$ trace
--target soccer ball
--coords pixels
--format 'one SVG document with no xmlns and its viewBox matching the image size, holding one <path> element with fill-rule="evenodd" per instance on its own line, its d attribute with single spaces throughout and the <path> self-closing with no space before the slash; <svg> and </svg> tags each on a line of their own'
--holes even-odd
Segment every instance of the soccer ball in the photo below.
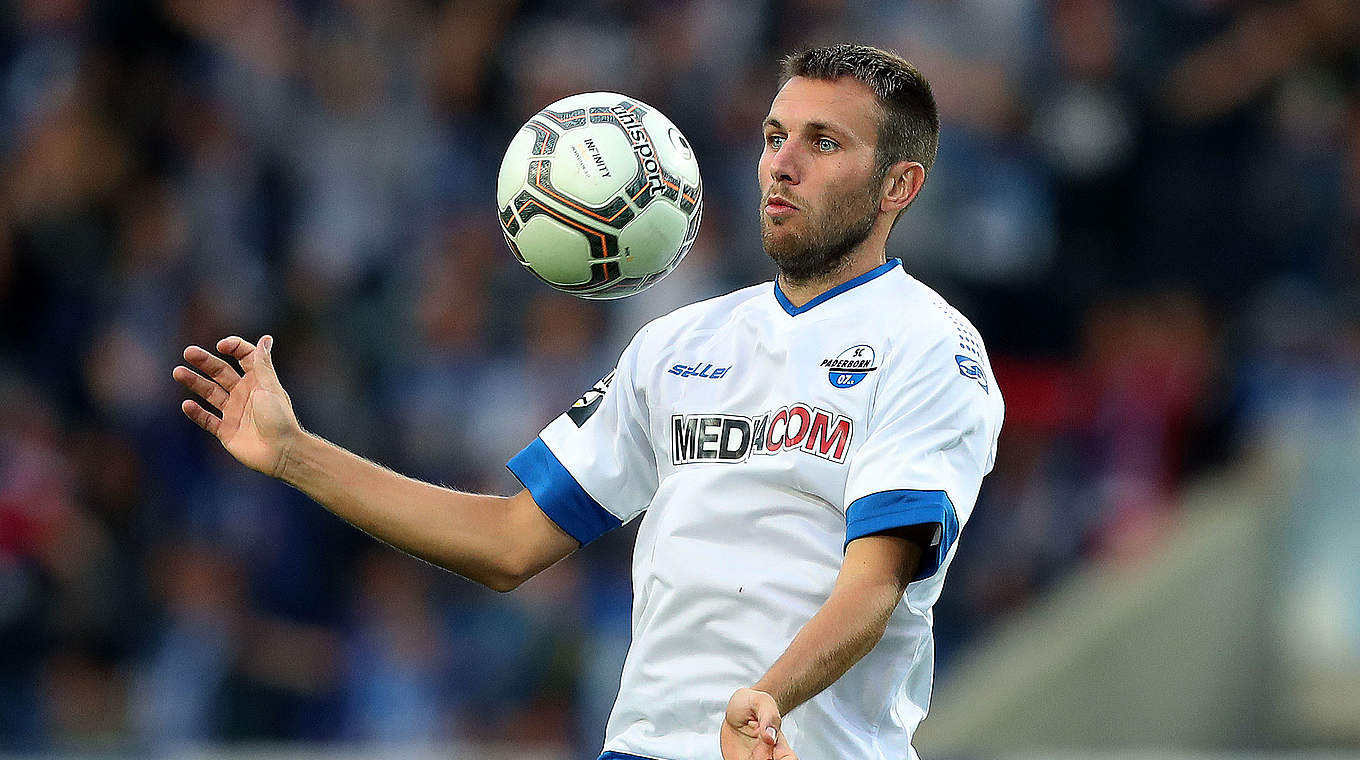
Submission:
<svg viewBox="0 0 1360 760">
<path fill-rule="evenodd" d="M 665 115 L 636 99 L 615 93 L 596 92 L 574 95 L 552 103 L 528 120 L 511 141 L 500 167 L 496 192 L 501 226 L 510 250 L 531 273 L 558 290 L 587 299 L 615 299 L 635 294 L 656 283 L 677 266 L 694 243 L 702 213 L 702 185 L 698 165 L 689 142 Z"/>
</svg>

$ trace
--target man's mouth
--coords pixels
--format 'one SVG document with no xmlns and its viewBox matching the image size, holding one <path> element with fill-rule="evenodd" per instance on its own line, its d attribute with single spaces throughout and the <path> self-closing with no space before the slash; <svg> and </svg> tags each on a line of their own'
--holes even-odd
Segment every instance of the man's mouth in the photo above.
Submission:
<svg viewBox="0 0 1360 760">
<path fill-rule="evenodd" d="M 766 213 L 772 216 L 781 216 L 790 214 L 798 210 L 798 207 L 789 201 L 777 195 L 771 195 L 767 197 L 764 209 Z"/>
</svg>

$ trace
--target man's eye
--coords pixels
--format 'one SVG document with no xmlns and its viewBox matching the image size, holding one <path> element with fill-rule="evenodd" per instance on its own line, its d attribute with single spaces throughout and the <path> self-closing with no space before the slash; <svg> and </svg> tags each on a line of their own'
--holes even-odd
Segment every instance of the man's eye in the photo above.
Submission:
<svg viewBox="0 0 1360 760">
<path fill-rule="evenodd" d="M 839 147 L 836 142 L 828 138 L 821 138 L 816 142 L 820 151 L 827 152 L 832 151 Z"/>
<path fill-rule="evenodd" d="M 772 134 L 766 137 L 766 141 L 770 148 L 777 151 L 782 145 L 785 139 L 784 136 Z"/>
</svg>

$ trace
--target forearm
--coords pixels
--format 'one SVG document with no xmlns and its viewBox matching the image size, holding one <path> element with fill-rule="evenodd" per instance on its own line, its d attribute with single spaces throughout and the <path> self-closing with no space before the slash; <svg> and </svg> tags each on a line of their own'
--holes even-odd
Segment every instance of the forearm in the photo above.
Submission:
<svg viewBox="0 0 1360 760">
<path fill-rule="evenodd" d="M 278 477 L 365 532 L 405 552 L 497 590 L 511 589 L 523 578 L 513 556 L 513 520 L 507 520 L 506 497 L 477 495 L 459 492 L 411 479 L 356 455 L 319 437 L 303 433 L 287 451 Z"/>
<path fill-rule="evenodd" d="M 889 619 L 901 596 L 901 590 L 886 584 L 864 584 L 860 586 L 838 586 L 829 599 L 799 632 L 785 651 L 753 688 L 771 694 L 783 715 L 830 686 L 875 646 L 884 634 Z"/>
</svg>

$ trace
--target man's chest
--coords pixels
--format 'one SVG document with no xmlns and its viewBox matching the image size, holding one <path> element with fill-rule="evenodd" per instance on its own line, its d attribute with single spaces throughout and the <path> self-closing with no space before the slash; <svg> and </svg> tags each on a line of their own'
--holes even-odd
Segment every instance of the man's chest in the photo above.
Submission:
<svg viewBox="0 0 1360 760">
<path fill-rule="evenodd" d="M 777 477 L 791 469 L 810 470 L 843 483 L 843 471 L 859 438 L 866 434 L 886 347 L 880 338 L 841 323 L 813 329 L 794 329 L 748 325 L 684 334 L 662 348 L 643 371 L 650 431 L 662 477 L 690 468 L 714 465 L 735 466 L 754 475 L 764 472 Z"/>
</svg>

